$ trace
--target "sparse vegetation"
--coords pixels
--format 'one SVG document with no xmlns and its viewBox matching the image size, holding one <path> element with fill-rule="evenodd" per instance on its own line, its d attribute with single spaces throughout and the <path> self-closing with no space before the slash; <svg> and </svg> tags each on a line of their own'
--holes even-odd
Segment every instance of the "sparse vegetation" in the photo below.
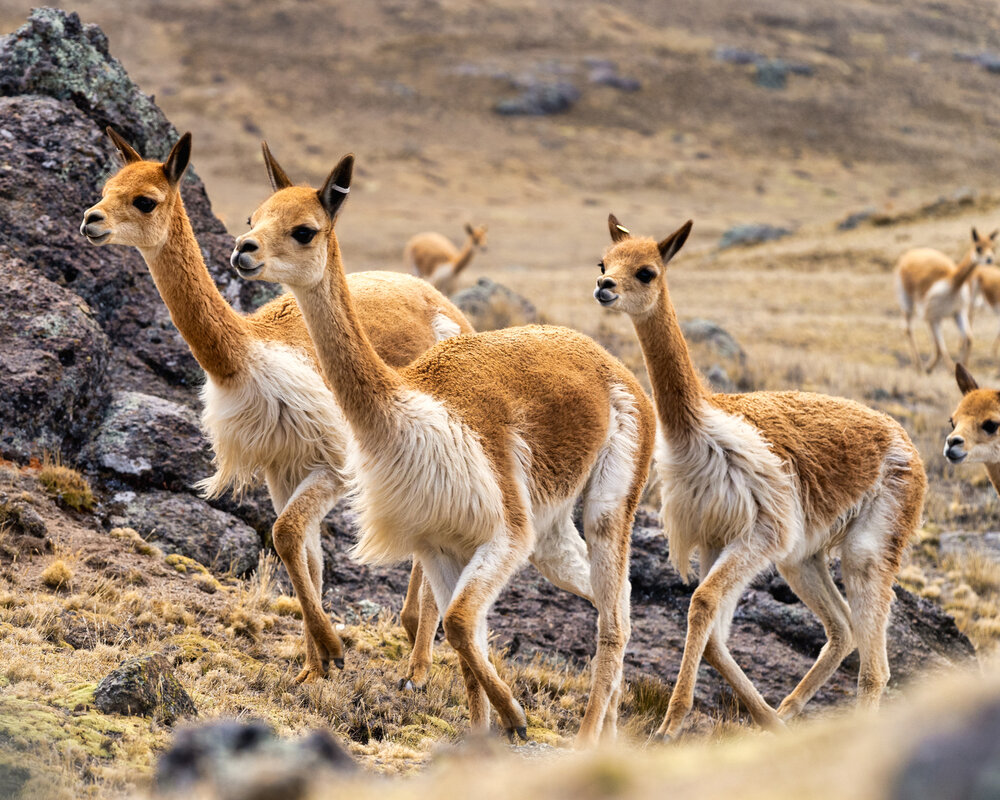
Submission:
<svg viewBox="0 0 1000 800">
<path fill-rule="evenodd" d="M 87 479 L 79 472 L 56 461 L 47 459 L 38 474 L 38 480 L 48 494 L 54 498 L 61 504 L 75 511 L 92 511 L 95 504 L 95 499 Z"/>
<path fill-rule="evenodd" d="M 62 589 L 68 587 L 73 577 L 73 572 L 62 559 L 57 559 L 50 564 L 41 574 L 41 581 L 48 587 L 54 589 Z"/>
</svg>

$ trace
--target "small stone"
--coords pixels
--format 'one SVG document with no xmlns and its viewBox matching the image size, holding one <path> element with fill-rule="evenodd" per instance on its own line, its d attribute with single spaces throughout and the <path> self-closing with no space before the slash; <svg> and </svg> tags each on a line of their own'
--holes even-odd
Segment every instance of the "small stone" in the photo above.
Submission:
<svg viewBox="0 0 1000 800">
<path fill-rule="evenodd" d="M 477 331 L 494 330 L 507 327 L 534 324 L 539 321 L 538 312 L 532 303 L 503 285 L 484 277 L 479 279 L 476 284 L 455 294 L 452 299 L 456 306 L 465 314 Z"/>
<path fill-rule="evenodd" d="M 538 83 L 527 87 L 515 98 L 500 101 L 495 104 L 494 111 L 502 115 L 548 115 L 566 112 L 580 99 L 580 92 L 574 85 L 564 81 L 551 83 Z"/>
<path fill-rule="evenodd" d="M 126 660 L 99 683 L 95 693 L 95 705 L 102 713 L 157 717 L 170 726 L 180 717 L 197 716 L 198 712 L 192 700 L 174 675 L 165 658 L 157 653 Z"/>
<path fill-rule="evenodd" d="M 792 230 L 787 228 L 774 226 L 767 224 L 745 224 L 732 227 L 725 231 L 718 244 L 720 250 L 739 245 L 751 245 L 782 238 L 791 234 Z"/>
</svg>

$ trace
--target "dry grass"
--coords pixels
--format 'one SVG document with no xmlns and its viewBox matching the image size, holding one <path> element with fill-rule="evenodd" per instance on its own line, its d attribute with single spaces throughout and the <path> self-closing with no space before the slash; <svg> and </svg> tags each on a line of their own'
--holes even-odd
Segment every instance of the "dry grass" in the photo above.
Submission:
<svg viewBox="0 0 1000 800">
<path fill-rule="evenodd" d="M 58 459 L 54 460 L 46 458 L 45 462 L 38 474 L 38 480 L 48 494 L 58 501 L 62 505 L 75 511 L 92 511 L 95 505 L 95 499 L 88 481 L 81 473 L 69 467 L 62 465 Z"/>
<path fill-rule="evenodd" d="M 74 574 L 71 568 L 61 559 L 57 559 L 50 564 L 41 574 L 41 579 L 44 584 L 50 588 L 57 590 L 69 587 Z"/>
</svg>

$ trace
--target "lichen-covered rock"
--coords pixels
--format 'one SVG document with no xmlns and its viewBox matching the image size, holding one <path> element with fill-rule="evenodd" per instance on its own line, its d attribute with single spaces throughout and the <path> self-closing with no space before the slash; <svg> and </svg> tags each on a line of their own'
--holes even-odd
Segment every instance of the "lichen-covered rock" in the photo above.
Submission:
<svg viewBox="0 0 1000 800">
<path fill-rule="evenodd" d="M 46 522 L 28 500 L 19 496 L 10 496 L 5 492 L 0 492 L 0 529 L 5 533 L 0 539 L 0 557 L 16 559 L 23 555 L 38 554 L 52 551 L 52 544 L 48 537 L 48 528 Z"/>
<path fill-rule="evenodd" d="M 138 716 L 154 716 L 167 724 L 171 724 L 181 717 L 197 716 L 198 712 L 192 700 L 173 673 L 167 661 L 162 655 L 153 654 L 129 659 L 122 663 L 98 684 L 95 694 L 95 705 L 102 713 Z"/>
<path fill-rule="evenodd" d="M 488 278 L 483 277 L 479 279 L 475 285 L 458 292 L 451 299 L 466 316 L 477 331 L 494 330 L 507 327 L 537 323 L 539 319 L 537 310 L 531 302 L 506 287 Z"/>
<path fill-rule="evenodd" d="M 107 521 L 112 527 L 132 527 L 146 540 L 157 545 L 166 553 L 184 555 L 220 573 L 231 571 L 237 575 L 245 575 L 256 567 L 261 544 L 257 533 L 240 519 L 210 506 L 199 498 L 191 495 L 152 490 L 141 493 L 123 492 L 112 501 L 112 512 Z"/>
<path fill-rule="evenodd" d="M 301 739 L 278 738 L 267 724 L 257 721 L 220 720 L 178 731 L 171 746 L 159 759 L 155 773 L 155 788 L 161 792 L 189 791 L 196 786 L 217 796 L 249 798 L 260 800 L 296 800 L 309 795 L 309 788 L 329 779 L 331 772 L 353 772 L 358 768 L 350 755 L 326 731 L 317 731 Z"/>
<path fill-rule="evenodd" d="M 721 250 L 736 246 L 757 244 L 782 238 L 791 234 L 792 229 L 766 224 L 744 224 L 731 227 L 724 232 L 717 247 Z"/>
<path fill-rule="evenodd" d="M 45 453 L 72 451 L 87 431 L 96 424 L 106 394 L 105 379 L 109 357 L 109 344 L 87 304 L 74 294 L 56 285 L 18 260 L 0 252 L 0 379 L 0 456 L 22 460 Z M 7 204 L 0 201 L 0 210 Z"/>
<path fill-rule="evenodd" d="M 714 391 L 721 392 L 747 391 L 753 388 L 753 379 L 750 372 L 746 353 L 733 336 L 719 325 L 709 320 L 697 318 L 680 323 L 694 362 L 704 373 Z"/>
<path fill-rule="evenodd" d="M 138 392 L 115 392 L 100 427 L 81 455 L 82 460 L 98 469 L 108 471 L 143 486 L 164 487 L 175 490 L 184 490 L 212 473 L 211 450 L 201 431 L 197 416 L 190 408 L 162 398 Z"/>
</svg>

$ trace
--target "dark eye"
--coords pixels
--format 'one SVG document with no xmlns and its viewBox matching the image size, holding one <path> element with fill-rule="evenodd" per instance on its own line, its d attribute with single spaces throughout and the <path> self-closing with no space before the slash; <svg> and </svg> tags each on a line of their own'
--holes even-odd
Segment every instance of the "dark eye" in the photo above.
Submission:
<svg viewBox="0 0 1000 800">
<path fill-rule="evenodd" d="M 656 272 L 652 269 L 648 267 L 644 267 L 636 273 L 636 278 L 643 283 L 648 284 L 656 277 Z"/>
<path fill-rule="evenodd" d="M 1000 427 L 1000 423 L 992 420 L 987 420 L 982 423 L 981 427 L 987 434 L 992 435 L 996 433 Z"/>
<path fill-rule="evenodd" d="M 317 230 L 304 226 L 297 226 L 291 233 L 292 237 L 298 242 L 302 244 L 306 244 L 310 243 L 317 233 Z"/>
<path fill-rule="evenodd" d="M 251 219 L 249 216 L 246 221 L 246 223 L 248 227 L 252 227 Z"/>
<path fill-rule="evenodd" d="M 951 428 L 955 428 L 955 424 L 952 418 L 949 418 L 948 423 Z"/>
<path fill-rule="evenodd" d="M 151 213 L 157 204 L 157 202 L 150 198 L 145 196 L 137 196 L 133 201 L 133 206 L 135 207 L 143 213 Z"/>
<path fill-rule="evenodd" d="M 598 266 L 600 267 L 601 273 L 602 274 L 606 273 L 605 272 L 605 265 L 603 261 L 602 259 L 599 263 L 598 261 Z"/>
</svg>

